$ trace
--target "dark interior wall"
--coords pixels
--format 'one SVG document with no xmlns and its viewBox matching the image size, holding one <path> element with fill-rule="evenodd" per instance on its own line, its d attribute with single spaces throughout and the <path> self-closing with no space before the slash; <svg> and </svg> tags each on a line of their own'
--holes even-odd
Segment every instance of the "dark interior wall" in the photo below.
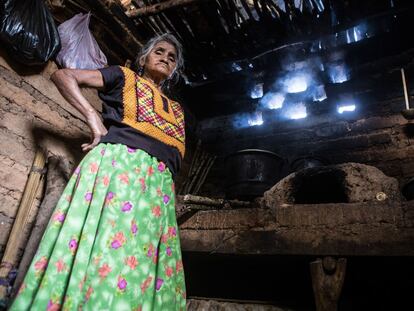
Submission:
<svg viewBox="0 0 414 311">
<path fill-rule="evenodd" d="M 360 103 L 355 112 L 341 115 L 335 112 L 331 112 L 316 116 L 310 115 L 306 119 L 266 122 L 262 125 L 239 129 L 233 128 L 231 115 L 202 121 L 199 127 L 199 133 L 203 140 L 205 147 L 219 156 L 208 177 L 201 191 L 202 195 L 220 197 L 224 196 L 226 180 L 225 159 L 228 155 L 238 150 L 254 148 L 268 150 L 276 153 L 285 159 L 282 176 L 289 174 L 292 170 L 290 165 L 296 158 L 304 156 L 315 156 L 323 158 L 332 164 L 354 162 L 372 165 L 382 170 L 386 175 L 394 177 L 402 184 L 414 175 L 414 125 L 412 121 L 408 121 L 399 113 L 404 107 L 402 97 L 381 102 L 374 102 Z"/>
<path fill-rule="evenodd" d="M 185 253 L 183 258 L 186 275 L 186 284 L 189 297 L 211 297 L 234 300 L 245 300 L 264 301 L 277 306 L 284 310 L 304 311 L 315 310 L 309 264 L 317 258 L 306 256 L 243 256 L 212 254 Z M 347 270 L 344 284 L 338 307 L 341 311 L 390 310 L 408 310 L 412 306 L 411 293 L 414 283 L 413 257 L 348 257 L 347 262 Z"/>
</svg>

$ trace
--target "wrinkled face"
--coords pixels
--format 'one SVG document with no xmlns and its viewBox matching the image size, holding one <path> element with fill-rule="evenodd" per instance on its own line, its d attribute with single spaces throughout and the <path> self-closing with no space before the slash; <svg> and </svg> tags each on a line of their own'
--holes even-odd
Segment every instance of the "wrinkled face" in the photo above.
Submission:
<svg viewBox="0 0 414 311">
<path fill-rule="evenodd" d="M 150 78 L 155 81 L 160 82 L 170 77 L 174 71 L 176 67 L 176 61 L 177 53 L 175 47 L 171 44 L 165 41 L 162 41 L 157 43 L 147 56 L 145 59 L 140 59 L 140 65 L 144 67 L 144 75 Z"/>
</svg>

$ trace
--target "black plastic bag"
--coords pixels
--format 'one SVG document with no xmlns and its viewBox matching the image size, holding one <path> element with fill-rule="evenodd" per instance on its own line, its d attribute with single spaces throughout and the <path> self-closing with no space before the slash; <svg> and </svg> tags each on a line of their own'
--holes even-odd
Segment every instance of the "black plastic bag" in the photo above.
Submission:
<svg viewBox="0 0 414 311">
<path fill-rule="evenodd" d="M 30 65 L 44 64 L 60 50 L 60 40 L 57 28 L 51 14 L 43 0 L 0 0 L 0 39 L 9 51 L 11 56 L 19 62 Z"/>
</svg>

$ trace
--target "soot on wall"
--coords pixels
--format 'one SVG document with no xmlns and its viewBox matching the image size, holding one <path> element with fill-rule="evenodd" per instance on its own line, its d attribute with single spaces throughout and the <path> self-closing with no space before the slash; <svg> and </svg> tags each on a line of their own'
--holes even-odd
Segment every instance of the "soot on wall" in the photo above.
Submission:
<svg viewBox="0 0 414 311">
<path fill-rule="evenodd" d="M 303 173 L 299 172 L 292 182 L 293 188 L 292 195 L 293 199 L 296 204 L 309 204 L 332 203 L 348 203 L 348 197 L 345 190 L 345 174 L 341 169 L 320 170 L 316 169 L 314 170 L 307 170 Z"/>
</svg>

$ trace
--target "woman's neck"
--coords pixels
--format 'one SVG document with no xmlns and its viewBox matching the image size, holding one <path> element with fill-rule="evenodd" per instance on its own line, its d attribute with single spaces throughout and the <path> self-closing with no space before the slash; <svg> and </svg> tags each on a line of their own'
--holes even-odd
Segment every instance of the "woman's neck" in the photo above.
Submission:
<svg viewBox="0 0 414 311">
<path fill-rule="evenodd" d="M 162 81 L 160 81 L 149 76 L 144 73 L 141 77 L 148 81 L 159 90 L 161 89 L 161 85 Z"/>
</svg>

